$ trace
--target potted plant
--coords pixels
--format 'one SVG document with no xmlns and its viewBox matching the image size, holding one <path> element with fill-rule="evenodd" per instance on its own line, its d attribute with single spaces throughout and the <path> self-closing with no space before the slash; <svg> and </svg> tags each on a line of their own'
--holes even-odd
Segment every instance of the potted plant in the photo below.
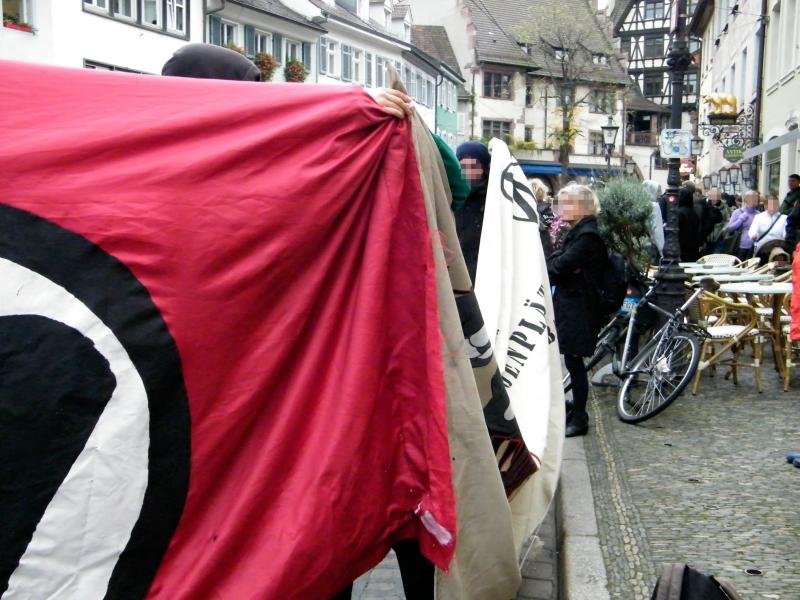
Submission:
<svg viewBox="0 0 800 600">
<path fill-rule="evenodd" d="M 276 58 L 272 54 L 266 53 L 257 53 L 254 58 L 254 62 L 259 69 L 261 73 L 263 81 L 271 81 L 275 70 L 279 64 Z"/>
<path fill-rule="evenodd" d="M 284 71 L 285 82 L 301 82 L 305 81 L 307 74 L 304 64 L 302 62 L 295 60 L 291 60 L 287 62 Z"/>
<path fill-rule="evenodd" d="M 232 44 L 227 44 L 223 46 L 226 48 L 232 50 L 240 54 L 244 55 L 244 51 L 240 46 L 230 43 Z"/>
<path fill-rule="evenodd" d="M 598 192 L 601 208 L 598 219 L 601 234 L 605 239 L 610 248 L 622 254 L 637 271 L 645 273 L 650 261 L 647 249 L 647 244 L 650 237 L 650 226 L 652 215 L 652 202 L 643 185 L 636 178 L 613 178 Z"/>
<path fill-rule="evenodd" d="M 18 17 L 14 15 L 7 13 L 3 13 L 3 26 L 8 28 L 15 29 L 21 31 L 27 32 L 31 32 L 34 30 L 30 24 L 20 21 Z"/>
</svg>

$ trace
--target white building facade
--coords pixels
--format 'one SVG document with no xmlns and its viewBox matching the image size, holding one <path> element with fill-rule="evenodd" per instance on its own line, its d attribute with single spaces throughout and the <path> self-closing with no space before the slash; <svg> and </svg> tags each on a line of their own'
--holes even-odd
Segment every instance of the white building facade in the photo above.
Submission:
<svg viewBox="0 0 800 600">
<path fill-rule="evenodd" d="M 86 67 L 152 73 L 160 73 L 162 65 L 179 48 L 188 42 L 203 40 L 203 0 L 35 0 L 0 0 L 0 6 L 4 15 L 4 25 L 0 30 L 0 58 L 72 67 Z"/>
</svg>

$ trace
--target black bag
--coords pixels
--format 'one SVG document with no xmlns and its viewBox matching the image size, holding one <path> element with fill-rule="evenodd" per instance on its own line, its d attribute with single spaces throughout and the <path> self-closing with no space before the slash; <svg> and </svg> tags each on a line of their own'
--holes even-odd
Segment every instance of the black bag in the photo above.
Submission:
<svg viewBox="0 0 800 600">
<path fill-rule="evenodd" d="M 651 600 L 742 600 L 742 598 L 728 582 L 703 573 L 681 563 L 674 563 L 665 565 L 652 593 Z"/>
<path fill-rule="evenodd" d="M 737 231 L 725 233 L 719 243 L 718 250 L 720 253 L 732 255 L 736 255 L 738 251 L 743 230 L 739 229 Z"/>
<path fill-rule="evenodd" d="M 603 314 L 607 315 L 617 312 L 622 306 L 628 290 L 628 284 L 632 277 L 632 271 L 628 262 L 621 254 L 612 250 L 608 252 L 608 258 L 599 283 L 598 296 L 598 308 Z"/>
</svg>

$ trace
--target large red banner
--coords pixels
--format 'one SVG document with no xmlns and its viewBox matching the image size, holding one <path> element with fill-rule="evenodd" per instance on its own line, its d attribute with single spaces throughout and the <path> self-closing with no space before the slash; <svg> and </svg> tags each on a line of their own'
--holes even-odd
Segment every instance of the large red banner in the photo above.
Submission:
<svg viewBox="0 0 800 600">
<path fill-rule="evenodd" d="M 0 595 L 10 597 L 201 599 L 326 599 L 381 559 L 396 539 L 419 536 L 424 554 L 445 568 L 454 550 L 455 516 L 445 418 L 440 339 L 429 232 L 408 122 L 389 117 L 359 88 L 194 80 L 95 72 L 0 62 L 0 174 L 0 337 L 0 462 L 4 487 L 0 488 Z"/>
</svg>

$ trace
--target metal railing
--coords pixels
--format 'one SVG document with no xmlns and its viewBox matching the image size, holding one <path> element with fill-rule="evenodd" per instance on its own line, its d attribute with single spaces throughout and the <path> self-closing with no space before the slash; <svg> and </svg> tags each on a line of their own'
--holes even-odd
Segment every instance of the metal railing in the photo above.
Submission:
<svg viewBox="0 0 800 600">
<path fill-rule="evenodd" d="M 652 146 L 654 147 L 658 145 L 658 134 L 649 131 L 641 132 L 629 131 L 627 134 L 627 144 L 638 146 Z"/>
</svg>

